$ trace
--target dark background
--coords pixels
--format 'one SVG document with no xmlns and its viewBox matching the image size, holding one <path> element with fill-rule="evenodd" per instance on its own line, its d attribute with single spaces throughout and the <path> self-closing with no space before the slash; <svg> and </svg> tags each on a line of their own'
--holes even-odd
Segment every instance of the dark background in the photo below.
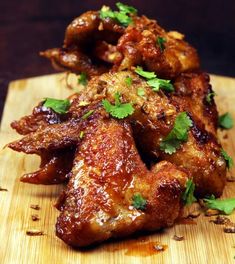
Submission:
<svg viewBox="0 0 235 264">
<path fill-rule="evenodd" d="M 72 19 L 88 9 L 97 10 L 104 4 L 114 7 L 116 1 L 66 0 L 0 0 L 0 117 L 5 98 L 8 82 L 15 79 L 51 73 L 55 72 L 48 61 L 38 56 L 38 51 L 53 47 L 61 46 L 65 29 Z M 156 18 L 161 25 L 168 30 L 172 30 L 176 29 L 186 35 L 186 39 L 197 48 L 201 58 L 202 68 L 208 72 L 235 77 L 235 0 L 216 1 L 198 0 L 194 1 L 186 0 L 178 0 L 173 1 L 167 0 L 133 0 L 122 2 L 134 6 L 139 10 L 139 14 L 145 14 L 151 18 Z"/>
</svg>

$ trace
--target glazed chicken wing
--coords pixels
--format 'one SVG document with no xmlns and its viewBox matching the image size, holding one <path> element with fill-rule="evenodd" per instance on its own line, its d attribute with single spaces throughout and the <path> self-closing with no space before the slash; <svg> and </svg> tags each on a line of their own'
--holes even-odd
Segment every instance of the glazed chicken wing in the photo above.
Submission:
<svg viewBox="0 0 235 264">
<path fill-rule="evenodd" d="M 89 76 L 99 75 L 110 70 L 116 71 L 130 69 L 132 66 L 141 65 L 145 66 L 148 70 L 156 72 L 158 76 L 165 78 L 174 78 L 181 73 L 199 68 L 199 61 L 196 50 L 183 40 L 184 36 L 177 32 L 167 32 L 157 24 L 156 20 L 151 20 L 144 16 L 140 16 L 132 15 L 132 23 L 127 27 L 121 25 L 114 19 L 100 17 L 100 12 L 93 11 L 89 11 L 74 20 L 68 27 L 66 31 L 63 48 L 50 49 L 40 53 L 41 55 L 50 59 L 56 68 L 68 70 L 77 73 L 85 72 Z"/>
<path fill-rule="evenodd" d="M 84 139 L 77 152 L 73 165 L 72 174 L 65 193 L 61 196 L 59 207 L 61 212 L 56 225 L 56 231 L 57 235 L 68 244 L 75 247 L 80 247 L 89 245 L 103 241 L 111 238 L 127 236 L 137 231 L 144 230 L 155 230 L 172 225 L 179 214 L 181 206 L 181 195 L 187 179 L 187 175 L 172 164 L 167 162 L 159 162 L 150 172 L 141 160 L 135 145 L 132 135 L 130 125 L 125 122 L 118 122 L 114 120 L 106 119 L 95 124 L 90 132 L 85 134 Z M 146 200 L 140 209 L 134 202 L 135 194 Z"/>
</svg>

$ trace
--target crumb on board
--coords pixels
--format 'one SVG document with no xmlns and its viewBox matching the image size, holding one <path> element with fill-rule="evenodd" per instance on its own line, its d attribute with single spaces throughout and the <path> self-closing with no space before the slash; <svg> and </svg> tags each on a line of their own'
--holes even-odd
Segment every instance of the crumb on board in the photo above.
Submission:
<svg viewBox="0 0 235 264">
<path fill-rule="evenodd" d="M 32 214 L 31 217 L 32 221 L 39 221 L 40 219 L 39 215 L 35 214 Z"/>
<path fill-rule="evenodd" d="M 36 229 L 30 229 L 32 230 L 28 230 L 26 231 L 26 235 L 31 236 L 40 236 L 44 235 L 44 232 Z"/>
<path fill-rule="evenodd" d="M 229 176 L 226 178 L 228 182 L 235 182 L 235 177 L 233 176 Z"/>
<path fill-rule="evenodd" d="M 40 206 L 36 204 L 34 205 L 30 205 L 30 208 L 36 210 L 40 210 Z"/>
<path fill-rule="evenodd" d="M 213 223 L 218 225 L 222 225 L 226 224 L 231 223 L 230 219 L 228 217 L 222 216 L 218 215 L 220 216 L 218 216 L 214 219 L 209 221 L 212 222 L 213 222 Z"/>
<path fill-rule="evenodd" d="M 175 234 L 173 237 L 173 240 L 177 241 L 181 241 L 184 240 L 184 236 L 179 236 Z"/>
<path fill-rule="evenodd" d="M 231 222 L 227 224 L 226 223 L 224 228 L 225 229 L 223 229 L 225 233 L 235 233 L 235 224 Z"/>
<path fill-rule="evenodd" d="M 0 186 L 0 191 L 7 191 L 9 190 Z"/>
<path fill-rule="evenodd" d="M 200 212 L 199 210 L 197 210 L 190 212 L 188 215 L 188 217 L 195 218 L 199 217 L 201 213 Z"/>
</svg>

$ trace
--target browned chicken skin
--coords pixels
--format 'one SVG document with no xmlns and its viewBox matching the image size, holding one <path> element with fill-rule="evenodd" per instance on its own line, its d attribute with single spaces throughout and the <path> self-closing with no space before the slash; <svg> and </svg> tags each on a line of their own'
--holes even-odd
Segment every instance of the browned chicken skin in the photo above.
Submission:
<svg viewBox="0 0 235 264">
<path fill-rule="evenodd" d="M 68 27 L 66 31 L 63 49 L 54 48 L 41 53 L 41 55 L 51 60 L 54 66 L 77 73 L 84 72 L 89 76 L 99 75 L 112 69 L 116 71 L 129 69 L 133 66 L 142 65 L 147 69 L 151 71 L 155 71 L 157 75 L 163 78 L 174 78 L 181 73 L 199 68 L 199 61 L 196 50 L 183 40 L 184 36 L 177 32 L 167 32 L 157 24 L 156 20 L 151 20 L 144 16 L 133 16 L 133 23 L 126 28 L 120 25 L 111 19 L 100 19 L 99 12 L 93 11 L 89 11 L 74 20 Z M 163 50 L 157 43 L 157 38 L 163 38 L 165 41 Z"/>
<path fill-rule="evenodd" d="M 149 172 L 140 158 L 134 143 L 130 126 L 127 122 L 118 122 L 114 120 L 107 119 L 105 120 L 99 120 L 86 135 L 76 155 L 73 166 L 72 175 L 66 190 L 61 199 L 60 205 L 61 213 L 57 221 L 56 228 L 57 235 L 68 244 L 75 247 L 86 246 L 112 238 L 126 236 L 141 230 L 155 230 L 172 225 L 179 214 L 181 206 L 181 194 L 186 182 L 187 178 L 186 174 L 182 171 L 178 170 L 173 164 L 166 162 L 159 163 Z M 138 210 L 132 205 L 133 201 L 132 199 L 135 194 L 140 194 L 147 202 L 145 210 Z"/>
<path fill-rule="evenodd" d="M 12 123 L 10 126 L 25 137 L 7 145 L 14 150 L 39 155 L 41 159 L 40 170 L 22 176 L 21 181 L 38 184 L 51 184 L 69 181 L 66 189 L 60 197 L 57 206 L 61 212 L 56 225 L 56 235 L 71 246 L 80 247 L 98 243 L 110 238 L 121 237 L 143 230 L 151 231 L 172 225 L 179 215 L 182 204 L 181 200 L 187 179 L 191 178 L 196 185 L 196 196 L 201 197 L 211 194 L 221 196 L 224 187 L 226 176 L 226 163 L 221 154 L 221 147 L 216 135 L 218 114 L 213 98 L 208 102 L 207 97 L 212 91 L 208 75 L 199 71 L 199 61 L 196 50 L 183 40 L 183 35 L 177 32 L 167 32 L 154 21 L 143 16 L 131 15 L 132 23 L 125 28 L 112 18 L 101 19 L 98 11 L 89 11 L 74 20 L 67 28 L 63 48 L 48 49 L 40 54 L 50 59 L 55 67 L 78 73 L 85 72 L 90 79 L 89 83 L 81 93 L 70 96 L 70 108 L 66 114 L 57 114 L 51 109 L 45 107 L 42 102 L 34 108 L 32 114 Z M 184 111 L 192 122 L 187 141 L 182 143 L 175 153 L 167 154 L 161 149 L 160 144 L 173 128 L 177 116 Z M 146 80 L 133 72 L 138 64 L 146 70 L 155 72 L 157 77 L 170 79 L 174 87 L 174 92 L 155 91 L 147 84 Z M 107 113 L 102 104 L 103 98 L 115 103 L 114 95 L 118 92 L 122 103 L 132 103 L 135 112 L 123 120 L 117 120 Z M 139 193 L 146 201 L 146 207 L 141 209 L 133 207 L 133 196 Z M 144 91 L 144 95 L 137 94 L 139 87 Z M 131 85 L 126 82 L 126 78 L 131 78 Z M 163 46 L 159 45 L 159 38 L 164 42 Z M 90 112 L 90 116 L 83 117 Z"/>
</svg>

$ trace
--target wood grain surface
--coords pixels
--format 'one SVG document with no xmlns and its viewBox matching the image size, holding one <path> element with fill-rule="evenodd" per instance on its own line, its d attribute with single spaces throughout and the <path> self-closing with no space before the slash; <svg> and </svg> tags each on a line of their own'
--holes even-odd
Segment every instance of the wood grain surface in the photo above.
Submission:
<svg viewBox="0 0 235 264">
<path fill-rule="evenodd" d="M 70 248 L 54 235 L 55 223 L 58 212 L 53 206 L 63 187 L 62 185 L 46 186 L 39 186 L 22 183 L 18 180 L 22 174 L 37 169 L 39 160 L 36 156 L 14 152 L 4 147 L 0 152 L 0 186 L 9 190 L 0 192 L 0 263 L 9 264 L 32 264 L 42 264 L 46 263 L 67 264 L 79 263 L 84 264 L 93 263 L 97 264 L 102 263 L 112 264 L 127 263 L 167 263 L 182 264 L 195 263 L 222 264 L 235 263 L 235 234 L 227 234 L 223 232 L 223 227 L 209 222 L 214 217 L 207 217 L 202 213 L 198 218 L 194 220 L 196 224 L 178 224 L 161 232 L 117 241 L 111 241 L 94 248 L 81 251 Z M 10 84 L 1 124 L 0 147 L 3 147 L 10 141 L 19 137 L 9 126 L 11 121 L 30 113 L 33 106 L 45 97 L 64 98 L 73 91 L 65 88 L 65 74 L 57 74 L 15 81 Z M 228 111 L 235 117 L 235 79 L 216 76 L 212 76 L 212 84 L 218 96 L 216 98 L 220 113 Z M 230 155 L 235 159 L 234 128 L 226 132 L 219 132 L 223 146 Z M 223 197 L 230 197 L 235 196 L 235 183 L 228 182 Z M 44 232 L 44 236 L 27 236 L 26 231 L 34 229 Z M 166 245 L 166 249 L 161 252 L 153 250 L 153 245 Z M 40 221 L 31 221 L 31 214 L 39 214 Z M 172 239 L 174 235 L 184 236 L 184 241 L 176 241 Z M 34 204 L 38 204 L 41 209 L 37 211 L 29 207 Z M 235 222 L 235 212 L 229 218 Z M 235 171 L 233 168 L 229 175 L 234 175 Z"/>
</svg>

